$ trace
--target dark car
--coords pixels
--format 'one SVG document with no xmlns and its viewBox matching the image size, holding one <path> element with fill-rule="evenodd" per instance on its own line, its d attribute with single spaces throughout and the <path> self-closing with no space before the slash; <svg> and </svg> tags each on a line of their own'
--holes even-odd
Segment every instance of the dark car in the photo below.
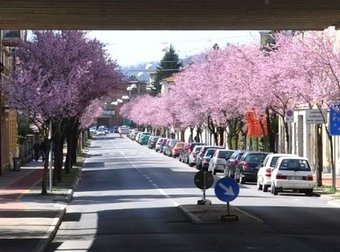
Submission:
<svg viewBox="0 0 340 252">
<path fill-rule="evenodd" d="M 161 136 L 151 136 L 148 141 L 148 148 L 153 149 L 155 149 L 156 144 L 158 140 L 160 137 Z"/>
<path fill-rule="evenodd" d="M 179 159 L 181 162 L 189 164 L 189 156 L 193 150 L 195 146 L 200 145 L 205 145 L 205 143 L 195 142 L 191 142 L 193 143 L 186 143 L 183 149 L 180 153 L 179 155 Z"/>
<path fill-rule="evenodd" d="M 198 154 L 197 155 L 196 160 L 197 158 L 196 163 L 196 168 L 200 170 L 202 169 L 202 165 L 203 159 L 204 156 L 206 151 L 211 148 L 220 149 L 224 149 L 224 147 L 222 146 L 217 146 L 203 145 Z"/>
<path fill-rule="evenodd" d="M 233 178 L 234 178 L 235 170 L 236 167 L 240 159 L 245 151 L 243 150 L 236 150 L 230 157 L 227 161 L 225 171 L 225 176 L 227 176 Z"/>
<path fill-rule="evenodd" d="M 257 181 L 257 173 L 259 169 L 262 165 L 264 160 L 269 153 L 267 152 L 248 151 L 244 152 L 237 165 L 235 171 L 235 181 L 240 183 L 243 184 L 248 181 L 255 182 Z"/>
</svg>

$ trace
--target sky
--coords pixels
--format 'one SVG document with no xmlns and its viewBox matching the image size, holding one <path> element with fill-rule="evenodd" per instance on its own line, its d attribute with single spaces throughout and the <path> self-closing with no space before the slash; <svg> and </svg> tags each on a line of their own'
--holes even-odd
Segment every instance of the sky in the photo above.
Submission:
<svg viewBox="0 0 340 252">
<path fill-rule="evenodd" d="M 106 45 L 106 49 L 113 60 L 117 60 L 118 65 L 124 67 L 136 65 L 143 63 L 159 61 L 162 59 L 165 53 L 164 49 L 168 48 L 171 44 L 174 48 L 180 59 L 200 53 L 210 48 L 216 43 L 222 48 L 228 43 L 235 44 L 260 43 L 259 31 L 142 31 L 90 31 L 89 36 L 97 39 Z"/>
</svg>

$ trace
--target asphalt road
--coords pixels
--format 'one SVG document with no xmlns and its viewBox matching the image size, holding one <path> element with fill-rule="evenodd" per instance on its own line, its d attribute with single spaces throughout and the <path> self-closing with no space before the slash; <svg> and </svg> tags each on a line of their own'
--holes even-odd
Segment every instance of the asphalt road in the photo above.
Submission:
<svg viewBox="0 0 340 252">
<path fill-rule="evenodd" d="M 48 251 L 136 251 L 141 252 L 164 251 L 206 252 L 213 251 L 306 251 L 310 252 L 321 251 L 339 251 L 340 243 L 340 208 L 328 205 L 326 200 L 316 197 L 308 197 L 302 194 L 282 194 L 278 196 L 256 190 L 256 184 L 241 185 L 240 196 L 230 203 L 245 211 L 260 221 L 246 222 L 225 222 L 194 224 L 177 206 L 188 204 L 195 204 L 202 196 L 202 192 L 195 187 L 193 178 L 197 170 L 181 163 L 176 159 L 165 156 L 138 144 L 125 137 L 120 139 L 116 134 L 103 137 L 99 137 L 93 141 L 83 170 L 82 177 L 62 223 Z M 206 196 L 215 204 L 222 204 L 214 195 L 214 189 L 209 189 Z"/>
</svg>

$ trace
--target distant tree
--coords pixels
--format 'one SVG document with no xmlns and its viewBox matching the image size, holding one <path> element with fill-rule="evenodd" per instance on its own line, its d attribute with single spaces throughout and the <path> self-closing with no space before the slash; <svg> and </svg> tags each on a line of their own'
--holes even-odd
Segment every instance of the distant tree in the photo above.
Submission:
<svg viewBox="0 0 340 252">
<path fill-rule="evenodd" d="M 154 84 L 155 88 L 152 94 L 155 95 L 159 93 L 160 93 L 161 87 L 160 83 L 163 79 L 171 76 L 175 73 L 178 73 L 182 65 L 179 60 L 179 57 L 175 51 L 174 47 L 171 44 L 160 62 L 159 66 L 157 68 L 154 80 Z"/>
</svg>

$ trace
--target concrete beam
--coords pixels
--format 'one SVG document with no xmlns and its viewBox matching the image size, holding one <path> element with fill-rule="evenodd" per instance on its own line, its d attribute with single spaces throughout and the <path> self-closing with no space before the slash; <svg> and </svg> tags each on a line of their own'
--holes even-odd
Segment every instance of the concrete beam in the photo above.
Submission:
<svg viewBox="0 0 340 252">
<path fill-rule="evenodd" d="M 63 0 L 51 1 L 47 0 L 0 0 L 0 29 L 75 29 L 98 30 L 228 30 L 279 30 L 283 29 L 304 30 L 320 30 L 332 25 L 340 23 L 340 0 L 334 0 Z"/>
</svg>

